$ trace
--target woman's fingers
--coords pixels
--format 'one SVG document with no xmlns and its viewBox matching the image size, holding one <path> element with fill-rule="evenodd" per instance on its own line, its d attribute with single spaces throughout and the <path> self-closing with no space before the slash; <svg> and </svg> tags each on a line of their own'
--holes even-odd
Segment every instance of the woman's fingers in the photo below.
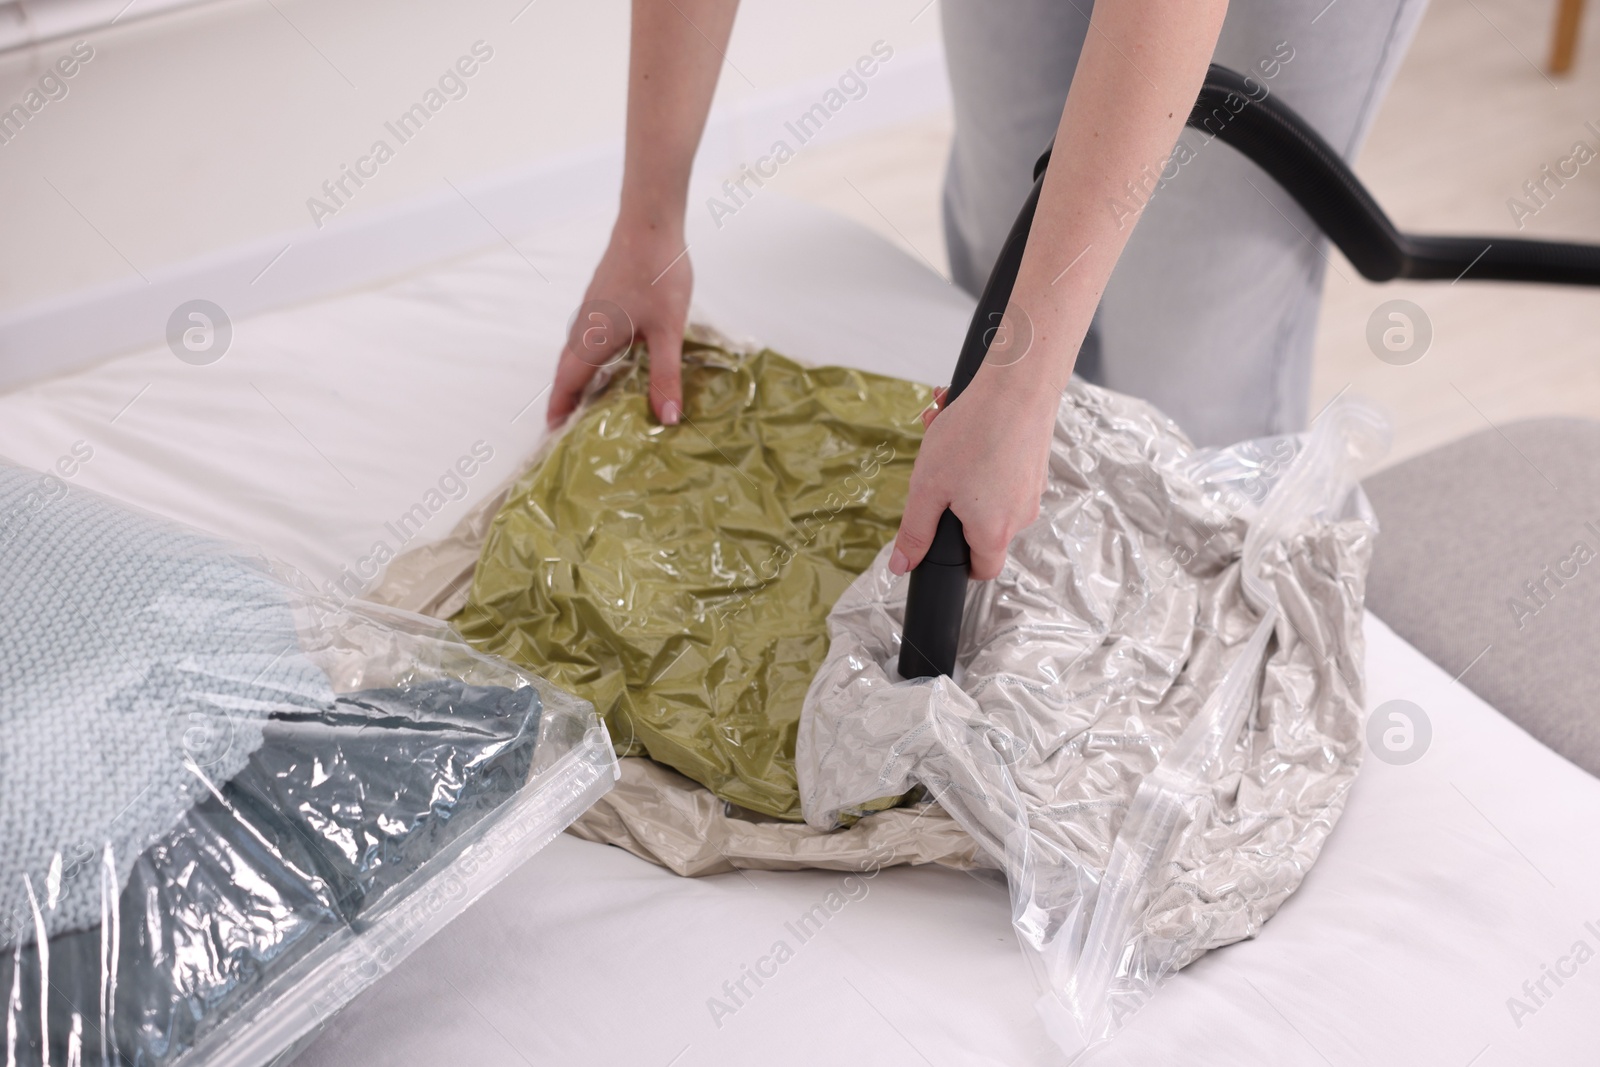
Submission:
<svg viewBox="0 0 1600 1067">
<path fill-rule="evenodd" d="M 625 312 L 611 301 L 594 298 L 592 288 L 569 328 L 569 334 L 559 360 L 547 413 L 547 424 L 552 427 L 560 425 L 579 403 L 584 389 L 598 371 L 607 366 L 626 350 L 632 340 L 632 332 L 628 325 Z"/>
<path fill-rule="evenodd" d="M 593 376 L 597 368 L 578 357 L 569 343 L 563 350 L 557 368 L 547 409 L 547 425 L 552 429 L 561 425 L 576 407 L 588 382 Z"/>
<path fill-rule="evenodd" d="M 575 327 L 573 335 L 563 350 L 558 364 L 547 410 L 547 424 L 553 428 L 562 424 L 580 402 L 584 390 L 597 371 L 610 363 L 626 346 L 620 343 L 601 345 L 591 336 L 586 343 L 580 328 Z M 650 361 L 651 407 L 663 425 L 675 425 L 680 421 L 683 409 L 681 379 L 682 335 L 680 330 L 656 329 L 646 335 Z"/>
<path fill-rule="evenodd" d="M 650 362 L 650 387 L 652 408 L 663 425 L 677 425 L 683 412 L 681 380 L 682 330 L 663 330 L 652 331 L 646 338 Z"/>
<path fill-rule="evenodd" d="M 963 528 L 970 552 L 970 576 L 978 580 L 991 580 L 999 575 L 1005 562 L 1010 538 L 1002 529 Z"/>
<path fill-rule="evenodd" d="M 918 565 L 931 545 L 939 519 L 948 504 L 947 496 L 931 490 L 915 477 L 914 471 L 906 506 L 889 563 L 890 572 L 901 576 Z"/>
</svg>

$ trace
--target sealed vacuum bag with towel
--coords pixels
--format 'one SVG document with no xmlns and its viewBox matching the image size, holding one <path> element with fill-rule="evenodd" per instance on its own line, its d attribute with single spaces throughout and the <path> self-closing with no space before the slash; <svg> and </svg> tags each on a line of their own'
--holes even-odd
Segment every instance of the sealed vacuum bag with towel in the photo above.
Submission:
<svg viewBox="0 0 1600 1067">
<path fill-rule="evenodd" d="M 931 389 L 905 381 L 839 367 L 807 368 L 768 350 L 743 355 L 691 340 L 685 348 L 683 421 L 669 428 L 656 421 L 648 401 L 648 364 L 627 361 L 512 489 L 488 531 L 465 608 L 454 619 L 461 633 L 480 648 L 521 663 L 594 702 L 627 753 L 643 752 L 703 785 L 725 801 L 767 817 L 800 821 L 793 765 L 794 739 L 805 694 L 827 651 L 826 613 L 896 531 Z"/>
<path fill-rule="evenodd" d="M 1045 991 L 1038 1006 L 1052 1034 L 1070 1053 L 1110 1036 L 1167 975 L 1209 950 L 1255 934 L 1305 876 L 1338 818 L 1361 759 L 1364 583 L 1375 525 L 1355 479 L 1388 445 L 1383 420 L 1358 404 L 1338 403 L 1321 415 L 1310 435 L 1250 442 L 1224 450 L 1197 450 L 1155 408 L 1074 379 L 1060 405 L 1040 518 L 1019 534 L 996 581 L 970 583 L 955 676 L 906 682 L 896 672 L 907 585 L 887 571 L 887 548 L 839 600 L 829 618 L 832 646 L 806 697 L 795 759 L 807 823 L 828 830 L 924 786 L 1007 872 L 1018 934 L 1038 961 Z"/>
<path fill-rule="evenodd" d="M 4 989 L 7 1065 L 260 1065 L 285 1052 L 545 843 L 610 787 L 616 770 L 611 742 L 590 706 L 511 664 L 476 651 L 438 621 L 373 605 L 329 602 L 292 574 L 232 546 L 32 471 L 0 464 L 0 900 L 0 991 Z"/>
<path fill-rule="evenodd" d="M 601 704 L 624 751 L 617 784 L 569 828 L 576 837 L 616 845 L 689 877 L 743 868 L 873 870 L 885 865 L 935 863 L 965 869 L 994 864 L 936 804 L 906 804 L 847 831 L 822 833 L 801 823 L 793 769 L 794 734 L 806 689 L 827 651 L 826 616 L 837 596 L 894 534 L 929 392 L 927 387 L 843 368 L 810 368 L 692 324 L 685 355 L 686 419 L 676 428 L 661 427 L 648 410 L 638 349 L 618 359 L 562 434 L 537 452 L 514 478 L 468 513 L 447 536 L 399 555 L 369 598 L 458 622 L 480 647 L 506 655 Z M 716 794 L 665 763 L 716 784 Z"/>
</svg>

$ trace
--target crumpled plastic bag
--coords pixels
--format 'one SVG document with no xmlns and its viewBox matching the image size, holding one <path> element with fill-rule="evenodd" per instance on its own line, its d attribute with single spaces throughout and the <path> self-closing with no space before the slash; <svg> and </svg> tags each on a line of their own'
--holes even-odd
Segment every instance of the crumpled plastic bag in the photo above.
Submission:
<svg viewBox="0 0 1600 1067">
<path fill-rule="evenodd" d="M 886 550 L 839 601 L 829 618 L 831 649 L 808 694 L 798 739 L 797 766 L 806 821 L 818 830 L 832 828 L 922 784 L 1008 873 L 1018 933 L 1041 957 L 1047 987 L 1040 1011 L 1062 1047 L 1075 1052 L 1107 1037 L 1171 973 L 1209 949 L 1254 935 L 1301 882 L 1338 818 L 1361 759 L 1363 591 L 1375 526 L 1354 475 L 1386 446 L 1386 426 L 1358 405 L 1334 405 L 1309 440 L 1271 438 L 1218 451 L 1194 449 L 1173 423 L 1142 402 L 1073 380 L 1060 405 L 1040 518 L 1016 537 L 999 578 L 970 584 L 955 676 L 906 683 L 896 674 L 907 582 L 888 573 Z"/>
<path fill-rule="evenodd" d="M 685 347 L 683 422 L 663 427 L 649 410 L 647 364 L 637 353 L 516 485 L 490 526 L 466 605 L 453 621 L 475 646 L 531 668 L 596 704 L 623 754 L 646 753 L 744 809 L 782 819 L 801 819 L 793 762 L 795 734 L 805 693 L 828 648 L 825 616 L 851 582 L 896 533 L 931 391 L 922 385 L 839 367 L 808 368 L 768 350 L 742 355 L 691 340 Z"/>
</svg>

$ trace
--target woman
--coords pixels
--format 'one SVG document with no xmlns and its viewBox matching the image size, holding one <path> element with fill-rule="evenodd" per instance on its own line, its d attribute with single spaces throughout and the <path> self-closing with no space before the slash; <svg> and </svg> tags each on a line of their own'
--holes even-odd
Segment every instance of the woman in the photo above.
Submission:
<svg viewBox="0 0 1600 1067">
<path fill-rule="evenodd" d="M 1259 170 L 1199 133 L 1181 131 L 1213 56 L 1298 109 L 1348 159 L 1354 155 L 1425 5 L 1425 0 L 1233 0 L 1085 0 L 944 0 L 942 9 L 957 128 L 944 189 L 946 237 L 955 281 L 976 294 L 1031 183 L 1032 163 L 1054 136 L 1055 148 L 1007 317 L 981 370 L 957 402 L 929 414 L 890 568 L 902 574 L 921 561 L 946 506 L 962 520 L 976 579 L 997 576 L 1012 536 L 1037 516 L 1059 395 L 1073 373 L 1155 402 L 1202 444 L 1302 429 L 1306 415 L 1315 317 L 1327 258 L 1315 227 Z M 620 214 L 586 297 L 625 306 L 650 352 L 652 407 L 665 424 L 681 416 L 680 356 L 693 282 L 683 227 L 690 171 L 733 23 L 738 0 L 634 0 L 625 168 Z M 560 359 L 549 408 L 551 424 L 562 422 L 609 353 L 583 347 L 576 327 Z"/>
</svg>

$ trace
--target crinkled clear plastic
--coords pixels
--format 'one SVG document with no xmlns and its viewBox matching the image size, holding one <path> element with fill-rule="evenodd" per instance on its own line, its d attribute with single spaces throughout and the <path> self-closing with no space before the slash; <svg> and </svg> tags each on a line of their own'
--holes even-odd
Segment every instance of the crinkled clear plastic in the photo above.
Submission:
<svg viewBox="0 0 1600 1067">
<path fill-rule="evenodd" d="M 841 367 L 806 367 L 770 350 L 742 354 L 686 338 L 683 368 L 683 420 L 664 427 L 651 411 L 648 361 L 641 354 L 610 369 L 616 374 L 516 484 L 489 526 L 456 627 L 476 646 L 538 670 L 595 703 L 627 755 L 646 753 L 739 807 L 780 820 L 801 820 L 793 769 L 794 732 L 809 682 L 826 653 L 825 617 L 836 598 L 895 534 L 931 393 L 925 386 Z"/>
<path fill-rule="evenodd" d="M 829 618 L 831 651 L 805 698 L 796 761 L 807 823 L 827 830 L 921 784 L 994 858 L 1009 877 L 1017 932 L 1035 961 L 1045 994 L 1037 1005 L 1054 1039 L 1073 1054 L 1111 1036 L 1166 977 L 1206 951 L 1255 934 L 1300 883 L 1336 821 L 1361 760 L 1363 590 L 1375 524 L 1355 478 L 1387 448 L 1386 423 L 1360 404 L 1340 401 L 1320 416 L 1309 436 L 1254 441 L 1223 450 L 1195 450 L 1171 422 L 1144 403 L 1074 380 L 1059 408 L 1041 517 L 1016 538 L 998 580 L 970 584 L 956 676 L 907 682 L 895 674 L 907 584 L 888 573 L 885 551 L 838 602 Z"/>
<path fill-rule="evenodd" d="M 242 550 L 38 473 L 0 464 L 0 902 L 0 992 L 6 997 L 4 1062 L 8 1065 L 260 1065 L 284 1053 L 547 842 L 611 786 L 617 770 L 612 744 L 592 707 L 503 660 L 477 652 L 440 621 L 362 602 L 335 602 L 310 590 L 309 583 Z"/>
</svg>

